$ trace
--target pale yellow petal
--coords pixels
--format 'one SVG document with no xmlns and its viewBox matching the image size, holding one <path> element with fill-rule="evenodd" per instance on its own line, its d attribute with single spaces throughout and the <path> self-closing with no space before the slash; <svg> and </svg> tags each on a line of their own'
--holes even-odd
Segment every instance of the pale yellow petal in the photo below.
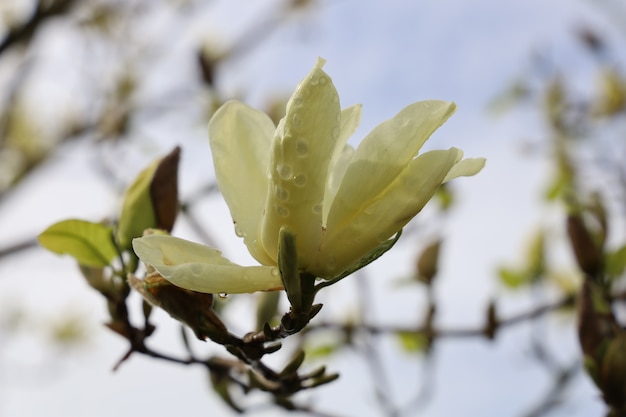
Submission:
<svg viewBox="0 0 626 417">
<path fill-rule="evenodd" d="M 436 129 L 442 125 L 453 113 L 456 107 L 454 103 L 438 101 L 422 101 L 408 106 L 392 118 L 378 125 L 360 144 L 344 176 L 331 207 L 328 217 L 328 229 L 344 222 L 351 216 L 353 211 L 377 198 L 380 193 L 388 186 L 417 154 L 424 143 Z"/>
<path fill-rule="evenodd" d="M 329 164 L 327 181 L 323 205 L 323 225 L 325 226 L 332 201 L 337 191 L 349 164 L 354 154 L 354 150 L 347 142 L 359 125 L 362 105 L 354 105 L 341 110 L 341 120 L 339 137 L 335 145 L 335 149 Z"/>
<path fill-rule="evenodd" d="M 175 285 L 190 290 L 206 293 L 247 293 L 259 291 L 273 290 L 282 288 L 281 278 L 277 267 L 263 266 L 244 267 L 233 263 L 222 256 L 220 251 L 189 241 L 169 236 L 157 235 L 152 235 L 133 240 L 133 248 L 138 257 L 145 263 L 151 266 L 166 279 Z"/>
<path fill-rule="evenodd" d="M 297 232 L 297 246 L 300 264 L 304 267 L 317 250 L 321 239 L 322 223 L 322 208 L 329 162 L 333 154 L 340 131 L 340 114 L 339 99 L 331 79 L 322 69 L 323 61 L 319 60 L 315 67 L 299 85 L 288 103 L 286 115 L 277 128 L 271 149 L 268 196 L 262 230 L 263 245 L 266 251 L 274 260 L 277 256 L 278 234 L 283 225 Z"/>
<path fill-rule="evenodd" d="M 460 150 L 453 148 L 448 150 L 440 150 L 427 152 L 410 161 L 408 165 L 384 191 L 369 204 L 362 207 L 343 223 L 328 229 L 320 253 L 321 262 L 313 272 L 322 277 L 330 278 L 344 271 L 366 254 L 394 235 L 419 212 L 432 197 L 449 171 L 463 154 Z"/>
<path fill-rule="evenodd" d="M 485 158 L 467 158 L 469 159 L 464 159 L 455 164 L 445 178 L 444 183 L 458 177 L 465 176 L 471 176 L 475 175 L 481 171 L 484 167 L 486 162 Z"/>
<path fill-rule="evenodd" d="M 258 237 L 262 215 L 265 206 L 268 183 L 266 174 L 269 162 L 269 151 L 275 127 L 268 115 L 234 100 L 223 105 L 212 118 L 209 124 L 209 135 L 216 175 L 219 187 L 230 210 L 235 226 L 236 232 L 244 241 L 253 257 L 262 264 L 268 265 L 275 262 L 265 252 Z"/>
</svg>

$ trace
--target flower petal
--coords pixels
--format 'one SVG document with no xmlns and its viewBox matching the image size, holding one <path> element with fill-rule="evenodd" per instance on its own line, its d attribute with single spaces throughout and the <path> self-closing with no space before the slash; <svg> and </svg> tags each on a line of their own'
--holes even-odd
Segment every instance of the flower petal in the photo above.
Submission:
<svg viewBox="0 0 626 417">
<path fill-rule="evenodd" d="M 267 171 L 271 141 L 274 134 L 275 127 L 269 116 L 240 102 L 232 101 L 223 105 L 214 115 L 209 124 L 209 135 L 217 181 L 234 220 L 236 232 L 244 241 L 253 257 L 263 265 L 276 264 L 265 252 L 258 238 L 260 223 L 265 204 L 267 188 Z"/>
<path fill-rule="evenodd" d="M 378 125 L 360 144 L 344 176 L 329 213 L 327 225 L 329 229 L 344 222 L 351 216 L 353 211 L 375 199 L 399 174 L 417 154 L 424 143 L 436 129 L 442 125 L 452 114 L 457 106 L 453 103 L 438 101 L 423 101 L 409 105 L 392 118 Z"/>
<path fill-rule="evenodd" d="M 316 66 L 299 85 L 287 105 L 286 115 L 280 122 L 271 148 L 268 197 L 262 229 L 263 245 L 266 251 L 274 260 L 277 256 L 278 234 L 282 226 L 286 226 L 291 230 L 297 231 L 297 244 L 300 266 L 304 267 L 317 252 L 321 240 L 322 228 L 322 209 L 329 163 L 332 157 L 340 131 L 340 114 L 339 99 L 331 78 L 322 70 L 323 60 L 318 60 Z"/>
<path fill-rule="evenodd" d="M 351 146 L 347 145 L 347 141 L 357 128 L 361 117 L 361 105 L 354 105 L 341 110 L 341 117 L 340 134 L 335 146 L 335 149 L 328 168 L 328 174 L 323 206 L 323 224 L 325 227 L 330 207 L 346 171 L 350 161 L 354 154 L 354 150 Z"/>
<path fill-rule="evenodd" d="M 469 158 L 460 161 L 451 168 L 450 172 L 446 176 L 443 182 L 447 182 L 455 178 L 463 176 L 471 176 L 475 175 L 479 172 L 484 168 L 486 162 L 485 158 Z"/>
<path fill-rule="evenodd" d="M 151 266 L 161 275 L 173 284 L 186 289 L 206 293 L 247 293 L 259 291 L 282 289 L 280 274 L 277 267 L 262 266 L 244 267 L 233 263 L 222 256 L 220 251 L 186 240 L 164 235 L 151 235 L 133 240 L 133 248 L 138 257 L 146 264 Z"/>
<path fill-rule="evenodd" d="M 320 259 L 326 260 L 326 264 L 321 266 L 315 271 L 320 277 L 331 278 L 341 273 L 360 260 L 363 255 L 371 251 L 396 233 L 418 213 L 432 197 L 450 170 L 462 156 L 462 151 L 455 148 L 427 152 L 410 161 L 408 165 L 384 191 L 381 195 L 359 210 L 346 222 L 328 231 L 321 248 Z"/>
</svg>

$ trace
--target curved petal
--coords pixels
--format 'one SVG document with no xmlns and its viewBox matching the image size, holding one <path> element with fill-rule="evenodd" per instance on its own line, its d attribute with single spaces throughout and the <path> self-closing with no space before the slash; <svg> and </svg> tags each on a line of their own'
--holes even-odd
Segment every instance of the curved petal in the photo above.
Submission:
<svg viewBox="0 0 626 417">
<path fill-rule="evenodd" d="M 265 252 L 258 238 L 260 223 L 266 200 L 267 184 L 267 177 L 266 173 L 269 161 L 269 151 L 275 127 L 269 116 L 240 102 L 232 101 L 223 105 L 214 115 L 209 123 L 209 137 L 218 184 L 232 215 L 237 235 L 244 238 L 244 241 L 253 257 L 263 265 L 276 264 Z"/>
<path fill-rule="evenodd" d="M 392 118 L 378 125 L 360 144 L 344 176 L 329 213 L 328 222 L 329 229 L 336 225 L 344 222 L 347 217 L 351 216 L 353 211 L 367 204 L 378 196 L 400 173 L 417 154 L 424 143 L 436 129 L 442 125 L 453 113 L 457 107 L 454 103 L 439 101 L 423 101 L 409 105 Z"/>
<path fill-rule="evenodd" d="M 454 165 L 443 181 L 444 183 L 456 178 L 463 176 L 471 176 L 475 175 L 479 172 L 484 168 L 486 162 L 485 158 L 469 158 L 460 161 Z"/>
<path fill-rule="evenodd" d="M 462 151 L 455 148 L 427 152 L 414 159 L 380 195 L 369 204 L 363 207 L 344 223 L 329 230 L 321 247 L 320 258 L 328 262 L 319 266 L 316 272 L 320 277 L 331 278 L 346 270 L 363 256 L 390 238 L 409 222 L 425 205 L 432 197 L 450 170 L 462 156 Z"/>
<path fill-rule="evenodd" d="M 275 260 L 277 255 L 279 231 L 283 225 L 297 232 L 297 244 L 300 266 L 304 267 L 316 254 L 321 240 L 322 228 L 322 209 L 329 163 L 332 157 L 340 131 L 340 111 L 338 95 L 330 77 L 321 69 L 324 63 L 320 58 L 314 68 L 299 85 L 287 105 L 286 115 L 280 122 L 272 145 L 269 176 L 268 198 L 262 228 L 263 245 L 266 251 Z"/>
<path fill-rule="evenodd" d="M 244 267 L 233 263 L 222 256 L 220 251 L 186 240 L 164 235 L 152 235 L 133 240 L 133 247 L 136 254 L 144 263 L 153 267 L 156 271 L 173 284 L 186 289 L 206 293 L 247 293 L 259 291 L 282 289 L 280 274 L 277 267 L 261 266 Z"/>
<path fill-rule="evenodd" d="M 323 224 L 325 227 L 330 207 L 349 164 L 350 161 L 354 154 L 354 149 L 347 144 L 348 139 L 356 130 L 360 122 L 362 105 L 358 104 L 341 110 L 341 120 L 339 137 L 335 145 L 335 149 L 329 164 L 328 175 L 324 197 L 323 208 Z"/>
</svg>

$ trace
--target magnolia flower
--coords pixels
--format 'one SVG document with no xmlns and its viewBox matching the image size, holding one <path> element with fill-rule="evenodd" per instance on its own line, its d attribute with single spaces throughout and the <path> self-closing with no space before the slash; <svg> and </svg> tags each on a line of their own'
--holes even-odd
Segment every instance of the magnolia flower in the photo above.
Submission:
<svg viewBox="0 0 626 417">
<path fill-rule="evenodd" d="M 423 101 L 409 105 L 395 116 L 379 125 L 355 149 L 346 143 L 359 124 L 361 107 L 357 105 L 341 110 L 337 93 L 331 79 L 322 69 L 324 61 L 319 59 L 313 69 L 299 85 L 287 104 L 285 116 L 276 127 L 266 114 L 237 101 L 228 102 L 217 111 L 209 123 L 210 142 L 218 184 L 234 220 L 236 234 L 242 237 L 250 253 L 262 266 L 244 267 L 231 263 L 216 250 L 172 237 L 155 235 L 133 240 L 136 255 L 174 284 L 191 290 L 214 293 L 232 293 L 276 289 L 282 286 L 277 264 L 280 229 L 287 228 L 296 237 L 298 271 L 323 279 L 333 279 L 361 264 L 362 260 L 395 235 L 423 208 L 441 184 L 456 177 L 474 175 L 484 167 L 484 159 L 462 159 L 462 151 L 455 148 L 418 153 L 427 138 L 455 112 L 455 104 L 441 101 Z"/>
</svg>

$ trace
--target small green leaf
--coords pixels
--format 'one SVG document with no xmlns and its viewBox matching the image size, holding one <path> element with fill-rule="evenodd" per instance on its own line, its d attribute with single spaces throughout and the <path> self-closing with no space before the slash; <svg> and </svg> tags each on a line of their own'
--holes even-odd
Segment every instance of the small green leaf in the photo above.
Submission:
<svg viewBox="0 0 626 417">
<path fill-rule="evenodd" d="M 618 277 L 623 274 L 626 267 L 626 245 L 625 245 L 607 254 L 605 260 L 605 270 L 607 274 L 614 278 Z"/>
<path fill-rule="evenodd" d="M 424 352 L 428 350 L 429 346 L 429 341 L 425 334 L 421 333 L 413 332 L 398 332 L 397 335 L 400 344 L 404 350 L 410 353 L 420 352 Z"/>
<path fill-rule="evenodd" d="M 75 258 L 80 265 L 95 267 L 105 267 L 119 254 L 114 244 L 112 228 L 103 224 L 90 222 L 81 220 L 72 219 L 63 221 L 52 225 L 39 235 L 39 242 L 42 246 L 51 251 L 58 254 L 67 254 Z"/>
<path fill-rule="evenodd" d="M 531 282 L 531 277 L 526 271 L 520 270 L 515 270 L 508 268 L 501 268 L 498 272 L 499 277 L 503 284 L 510 288 L 518 288 L 526 284 Z"/>
<path fill-rule="evenodd" d="M 175 219 L 177 208 L 177 172 L 180 153 L 180 148 L 177 147 L 169 154 L 151 164 L 141 172 L 130 187 L 125 192 L 122 209 L 117 230 L 117 238 L 121 247 L 125 249 L 132 249 L 132 239 L 143 235 L 144 230 L 151 228 L 157 228 L 171 231 Z"/>
</svg>

